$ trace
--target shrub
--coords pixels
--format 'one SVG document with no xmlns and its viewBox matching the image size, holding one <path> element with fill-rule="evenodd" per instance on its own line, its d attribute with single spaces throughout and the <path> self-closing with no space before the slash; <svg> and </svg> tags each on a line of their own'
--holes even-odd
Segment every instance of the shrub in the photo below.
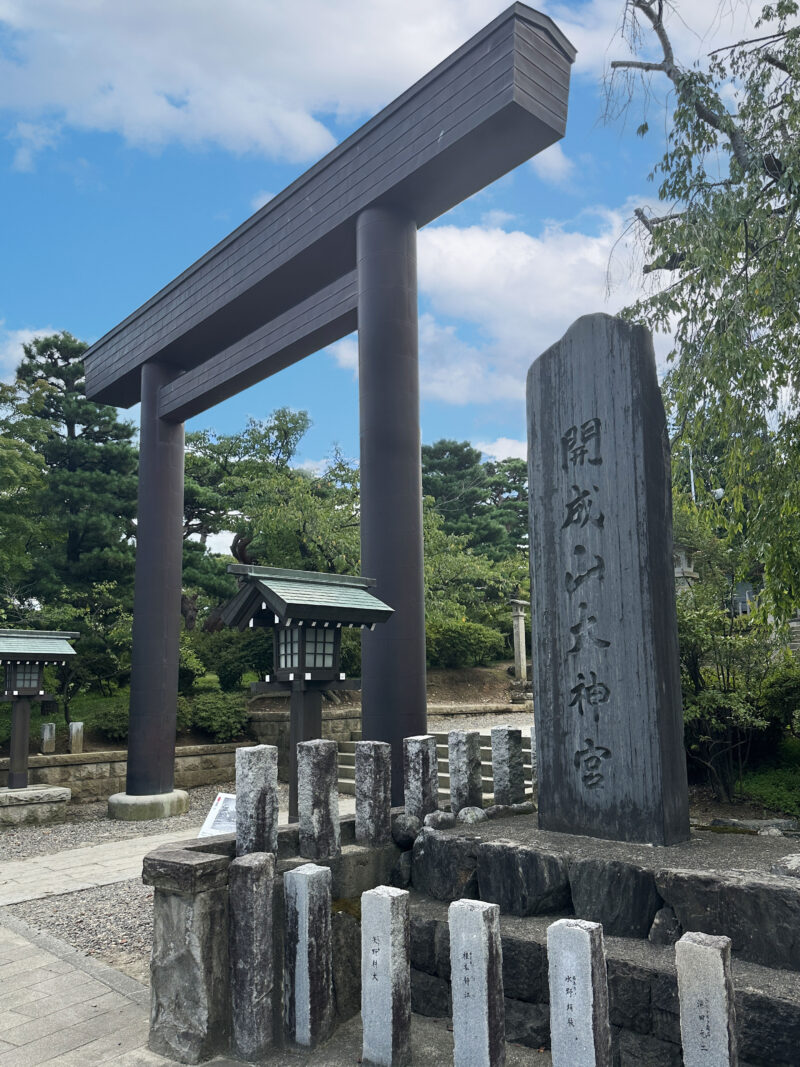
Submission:
<svg viewBox="0 0 800 1067">
<path fill-rule="evenodd" d="M 100 706 L 96 708 L 94 716 L 94 728 L 101 736 L 110 741 L 123 742 L 128 739 L 129 711 L 129 695 L 125 693 L 108 699 Z"/>
<path fill-rule="evenodd" d="M 195 727 L 210 735 L 216 742 L 227 742 L 242 737 L 246 731 L 247 715 L 243 694 L 207 693 L 195 697 L 192 703 L 193 711 L 193 722 Z"/>
<path fill-rule="evenodd" d="M 221 690 L 231 692 L 240 686 L 244 673 L 251 671 L 261 674 L 269 673 L 272 665 L 272 628 L 255 628 L 242 631 L 224 629 L 214 632 L 192 632 L 192 644 L 207 669 L 217 674 Z"/>
<path fill-rule="evenodd" d="M 178 690 L 182 694 L 187 694 L 192 691 L 197 680 L 206 673 L 204 664 L 184 635 L 182 633 L 180 645 Z"/>
<path fill-rule="evenodd" d="M 464 620 L 444 620 L 429 623 L 426 629 L 426 644 L 428 665 L 434 667 L 455 668 L 473 666 L 483 666 L 502 658 L 504 650 L 503 634 L 486 626 Z"/>
<path fill-rule="evenodd" d="M 177 702 L 177 715 L 176 728 L 178 733 L 186 733 L 190 731 L 194 724 L 194 714 L 191 702 L 184 695 L 179 695 Z"/>
<path fill-rule="evenodd" d="M 342 629 L 341 656 L 341 671 L 345 673 L 348 678 L 358 678 L 361 674 L 361 631 L 357 629 Z"/>
<path fill-rule="evenodd" d="M 783 660 L 770 674 L 764 683 L 761 692 L 761 701 L 764 717 L 771 721 L 776 722 L 796 734 L 800 731 L 800 663 L 795 656 L 788 654 Z"/>
</svg>

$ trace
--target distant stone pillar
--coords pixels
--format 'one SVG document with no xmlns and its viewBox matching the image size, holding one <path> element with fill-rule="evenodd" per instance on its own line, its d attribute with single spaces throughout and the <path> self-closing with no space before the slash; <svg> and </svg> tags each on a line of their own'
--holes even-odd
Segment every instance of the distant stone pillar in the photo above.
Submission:
<svg viewBox="0 0 800 1067">
<path fill-rule="evenodd" d="M 391 746 L 385 742 L 358 741 L 355 747 L 355 794 L 356 798 L 355 821 L 356 844 L 374 847 L 385 845 L 391 842 Z"/>
<path fill-rule="evenodd" d="M 436 738 L 432 735 L 405 737 L 403 744 L 404 766 L 404 796 L 405 814 L 423 821 L 426 815 L 438 809 L 438 762 L 436 750 Z"/>
<path fill-rule="evenodd" d="M 336 857 L 340 852 L 340 825 L 338 801 L 338 767 L 336 741 L 320 739 L 297 744 L 299 834 L 299 856 L 313 860 L 322 860 Z"/>
<path fill-rule="evenodd" d="M 238 856 L 254 853 L 278 853 L 278 751 L 276 746 L 260 745 L 237 748 L 235 756 L 236 823 L 236 850 Z"/>
<path fill-rule="evenodd" d="M 738 1062 L 734 996 L 731 966 L 731 942 L 728 937 L 714 936 L 699 932 L 688 932 L 676 943 L 675 951 L 680 1009 L 681 1042 L 685 1067 L 736 1067 Z"/>
<path fill-rule="evenodd" d="M 377 594 L 395 610 L 390 623 L 362 636 L 362 733 L 364 740 L 380 740 L 392 744 L 394 805 L 403 803 L 403 738 L 426 732 L 426 667 L 419 406 L 416 241 L 416 223 L 386 205 L 363 210 L 356 223 L 358 303 L 362 573 L 377 579 Z"/>
<path fill-rule="evenodd" d="M 483 797 L 481 759 L 481 736 L 479 731 L 450 731 L 448 735 L 448 759 L 450 787 L 451 812 L 456 815 L 463 807 L 483 807 Z"/>
<path fill-rule="evenodd" d="M 183 532 L 184 423 L 173 423 L 158 417 L 159 390 L 174 377 L 174 369 L 154 362 L 142 365 L 139 461 L 139 483 L 130 703 L 126 794 L 117 794 L 109 803 L 110 816 L 131 819 L 137 806 L 123 798 L 165 795 L 162 814 L 177 814 L 188 809 L 186 794 L 174 790 L 175 739 L 177 707 Z M 153 819 L 152 806 L 137 808 Z"/>
<path fill-rule="evenodd" d="M 297 1044 L 313 1048 L 329 1036 L 333 1022 L 332 953 L 331 922 L 331 869 L 308 863 L 288 872 L 284 876 L 285 910 L 284 1021 L 288 1037 Z"/>
<path fill-rule="evenodd" d="M 56 739 L 55 728 L 55 723 L 51 722 L 43 722 L 41 725 L 41 740 L 40 749 L 42 754 L 53 754 L 55 751 L 55 743 Z"/>
<path fill-rule="evenodd" d="M 454 1043 L 454 1067 L 505 1067 L 505 1022 L 501 943 L 499 921 L 500 908 L 497 904 L 468 900 L 460 900 L 451 904 L 448 911 Z"/>
<path fill-rule="evenodd" d="M 382 886 L 361 894 L 361 995 L 363 1031 L 362 1063 L 380 1067 L 404 1067 L 411 1063 L 411 987 L 410 964 L 410 916 L 408 892 L 397 888 Z"/>
<path fill-rule="evenodd" d="M 69 724 L 69 752 L 72 754 L 78 754 L 83 752 L 84 744 L 84 726 L 83 722 L 73 722 Z"/>
<path fill-rule="evenodd" d="M 515 680 L 524 684 L 527 680 L 526 620 L 525 612 L 528 602 L 520 600 L 511 600 L 512 612 L 512 625 L 515 673 Z"/>
<path fill-rule="evenodd" d="M 521 729 L 503 725 L 491 728 L 491 744 L 494 803 L 498 805 L 509 805 L 523 802 L 525 798 L 525 784 Z"/>
</svg>

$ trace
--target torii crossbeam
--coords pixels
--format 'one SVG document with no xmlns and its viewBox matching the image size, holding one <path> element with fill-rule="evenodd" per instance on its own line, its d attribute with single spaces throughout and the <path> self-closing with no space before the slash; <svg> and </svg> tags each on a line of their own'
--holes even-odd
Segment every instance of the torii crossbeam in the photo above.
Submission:
<svg viewBox="0 0 800 1067">
<path fill-rule="evenodd" d="M 402 802 L 402 738 L 426 730 L 425 669 L 417 323 L 416 230 L 564 136 L 570 68 L 576 52 L 551 19 L 517 2 L 336 148 L 98 342 L 86 355 L 87 395 L 125 408 L 141 400 L 139 499 L 128 769 L 125 798 L 165 796 L 172 793 L 180 613 L 184 420 L 358 329 L 359 359 L 362 569 L 378 579 L 378 594 L 396 609 L 391 623 L 363 638 L 363 737 L 393 743 L 395 803 Z"/>
</svg>

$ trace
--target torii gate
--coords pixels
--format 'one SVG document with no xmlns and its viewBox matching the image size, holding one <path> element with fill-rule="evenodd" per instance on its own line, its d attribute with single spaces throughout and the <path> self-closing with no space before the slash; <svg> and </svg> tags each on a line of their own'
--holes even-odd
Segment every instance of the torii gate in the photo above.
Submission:
<svg viewBox="0 0 800 1067">
<path fill-rule="evenodd" d="M 125 408 L 141 400 L 139 495 L 127 784 L 109 811 L 123 818 L 174 812 L 181 799 L 173 790 L 182 557 L 184 420 L 358 329 L 359 365 L 362 570 L 377 579 L 378 594 L 396 610 L 392 622 L 363 638 L 363 737 L 393 743 L 393 802 L 402 803 L 402 738 L 426 731 L 425 649 L 418 370 L 416 230 L 564 136 L 570 68 L 576 51 L 550 18 L 516 2 L 89 349 L 86 358 L 87 396 Z"/>
</svg>

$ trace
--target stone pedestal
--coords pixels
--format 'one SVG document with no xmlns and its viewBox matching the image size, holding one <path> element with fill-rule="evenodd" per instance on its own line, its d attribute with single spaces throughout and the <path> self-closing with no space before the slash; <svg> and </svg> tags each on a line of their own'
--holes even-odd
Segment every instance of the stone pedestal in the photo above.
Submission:
<svg viewBox="0 0 800 1067">
<path fill-rule="evenodd" d="M 0 789 L 0 826 L 14 826 L 35 823 L 55 823 L 64 822 L 69 801 L 71 797 L 71 791 L 67 788 L 37 786 L 11 789 L 4 788 Z"/>
<path fill-rule="evenodd" d="M 108 814 L 110 818 L 128 821 L 145 821 L 188 813 L 189 801 L 188 794 L 185 790 L 175 789 L 170 792 L 151 795 L 132 795 L 125 793 L 114 794 L 108 798 Z"/>
</svg>

